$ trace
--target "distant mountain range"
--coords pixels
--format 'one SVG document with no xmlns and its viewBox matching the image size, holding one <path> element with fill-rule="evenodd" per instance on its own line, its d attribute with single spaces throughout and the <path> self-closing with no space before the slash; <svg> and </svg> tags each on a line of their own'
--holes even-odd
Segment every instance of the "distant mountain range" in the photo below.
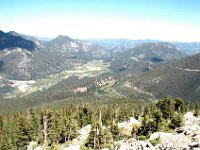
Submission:
<svg viewBox="0 0 200 150">
<path fill-rule="evenodd" d="M 132 48 L 136 46 L 138 44 L 145 43 L 149 43 L 152 42 L 150 43 L 162 42 L 158 40 L 152 40 L 148 39 L 144 40 L 138 40 L 122 39 L 88 39 L 86 40 L 92 43 L 97 44 L 98 44 L 104 47 L 109 48 L 119 47 L 122 48 Z"/>
<path fill-rule="evenodd" d="M 124 49 L 126 50 L 128 48 L 134 48 L 137 44 L 146 43 L 151 43 L 164 42 L 160 40 L 145 39 L 147 40 L 139 40 L 121 39 L 88 39 L 86 40 L 92 43 L 97 44 L 98 44 L 109 49 L 113 50 L 123 51 Z M 200 52 L 200 42 L 180 42 L 168 41 L 168 42 L 173 44 L 183 53 L 190 55 L 196 54 Z"/>
<path fill-rule="evenodd" d="M 199 85 L 200 61 L 200 54 L 188 57 L 191 53 L 197 53 L 200 43 L 177 43 L 163 42 L 155 40 L 127 40 L 123 39 L 115 40 L 85 40 L 73 39 L 67 36 L 60 35 L 54 39 L 47 41 L 40 41 L 38 38 L 27 35 L 20 34 L 14 31 L 6 33 L 0 30 L 0 96 L 17 89 L 19 82 L 22 87 L 24 86 L 22 82 L 34 80 L 36 89 L 39 86 L 40 95 L 49 95 L 49 93 L 60 93 L 57 91 L 64 91 L 65 94 L 70 91 L 73 96 L 74 91 L 86 89 L 94 94 L 99 92 L 108 91 L 109 95 L 116 95 L 128 98 L 147 99 L 153 99 L 160 98 L 167 95 L 184 98 L 190 100 L 198 100 L 200 89 Z M 40 87 L 45 88 L 45 90 L 41 90 Z M 38 84 L 35 80 L 39 80 Z"/>
</svg>

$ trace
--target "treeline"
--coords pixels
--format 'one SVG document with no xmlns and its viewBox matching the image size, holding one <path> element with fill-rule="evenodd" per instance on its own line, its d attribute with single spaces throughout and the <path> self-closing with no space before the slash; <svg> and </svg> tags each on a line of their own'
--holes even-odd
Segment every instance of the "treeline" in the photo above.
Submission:
<svg viewBox="0 0 200 150">
<path fill-rule="evenodd" d="M 100 149 L 105 147 L 109 148 L 113 146 L 113 142 L 128 137 L 122 134 L 121 129 L 119 129 L 117 123 L 128 120 L 133 116 L 141 121 L 142 125 L 141 127 L 133 126 L 131 137 L 139 138 L 143 137 L 148 138 L 153 132 L 160 131 L 168 131 L 173 129 L 182 125 L 184 112 L 188 110 L 188 105 L 181 99 L 174 99 L 167 97 L 157 102 L 145 105 L 145 104 L 134 107 L 128 103 L 107 105 L 95 106 L 89 103 L 85 103 L 80 105 L 72 104 L 63 109 L 58 110 L 46 109 L 40 111 L 32 109 L 28 109 L 26 113 L 17 113 L 7 116 L 0 115 L 0 149 L 3 150 L 25 150 L 30 141 L 36 141 L 40 145 L 44 145 L 48 149 L 57 149 L 58 144 L 69 142 L 73 139 L 79 136 L 79 129 L 91 123 L 92 127 L 89 137 L 81 148 L 84 149 L 91 148 L 96 149 Z"/>
</svg>

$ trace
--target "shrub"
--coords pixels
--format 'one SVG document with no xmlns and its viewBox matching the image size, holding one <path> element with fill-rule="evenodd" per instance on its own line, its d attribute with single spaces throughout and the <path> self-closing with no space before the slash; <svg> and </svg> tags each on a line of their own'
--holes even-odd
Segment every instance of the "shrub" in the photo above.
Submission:
<svg viewBox="0 0 200 150">
<path fill-rule="evenodd" d="M 150 140 L 150 143 L 154 146 L 160 143 L 160 138 L 158 138 Z"/>
<path fill-rule="evenodd" d="M 148 139 L 147 138 L 146 136 L 138 136 L 138 140 L 144 141 Z"/>
</svg>

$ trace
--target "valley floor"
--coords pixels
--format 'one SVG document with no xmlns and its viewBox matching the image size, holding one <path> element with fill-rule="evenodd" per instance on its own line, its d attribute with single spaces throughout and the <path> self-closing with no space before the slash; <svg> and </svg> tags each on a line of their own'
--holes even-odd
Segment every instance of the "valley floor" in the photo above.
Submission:
<svg viewBox="0 0 200 150">
<path fill-rule="evenodd" d="M 18 96 L 23 97 L 21 96 L 25 96 L 34 92 L 41 91 L 45 90 L 55 85 L 59 82 L 70 77 L 74 77 L 73 76 L 80 78 L 79 79 L 86 77 L 94 77 L 106 72 L 109 72 L 108 66 L 110 65 L 107 63 L 105 63 L 101 60 L 94 60 L 89 62 L 88 63 L 78 67 L 73 70 L 67 70 L 57 74 L 53 74 L 45 78 L 34 80 L 25 81 L 15 80 L 7 80 L 12 83 L 14 84 L 10 85 L 14 88 L 14 90 L 6 95 L 6 98 L 10 98 Z"/>
</svg>

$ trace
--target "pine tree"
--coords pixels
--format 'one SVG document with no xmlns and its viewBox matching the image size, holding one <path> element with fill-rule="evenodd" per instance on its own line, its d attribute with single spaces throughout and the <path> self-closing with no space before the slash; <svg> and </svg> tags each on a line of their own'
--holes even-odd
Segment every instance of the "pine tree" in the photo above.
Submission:
<svg viewBox="0 0 200 150">
<path fill-rule="evenodd" d="M 120 129 L 119 129 L 117 124 L 113 122 L 110 127 L 110 131 L 112 135 L 114 140 L 116 141 L 120 140 Z"/>
<path fill-rule="evenodd" d="M 198 117 L 199 115 L 199 105 L 197 103 L 195 106 L 194 112 L 194 116 Z"/>
<path fill-rule="evenodd" d="M 2 133 L 2 141 L 0 145 L 0 149 L 3 150 L 13 150 L 18 149 L 18 147 L 16 143 L 17 143 L 18 137 L 17 133 L 18 129 L 17 124 L 16 126 L 16 121 L 14 120 L 12 116 L 8 117 L 5 118 L 7 119 L 5 119 L 3 128 Z"/>
<path fill-rule="evenodd" d="M 0 149 L 2 144 L 3 138 L 3 123 L 4 125 L 3 121 L 3 118 L 4 117 L 0 116 Z"/>
<path fill-rule="evenodd" d="M 61 119 L 59 114 L 53 111 L 51 112 L 49 112 L 48 127 L 47 131 L 48 133 L 49 144 L 58 143 L 59 143 L 60 139 L 61 132 L 60 127 Z"/>
<path fill-rule="evenodd" d="M 3 150 L 13 150 L 18 148 L 14 145 L 13 145 L 11 136 L 10 135 L 9 131 L 4 130 L 2 136 L 2 138 L 0 142 L 0 149 Z"/>
<path fill-rule="evenodd" d="M 91 116 L 91 111 L 88 107 L 88 106 L 84 104 L 81 108 L 80 106 L 77 114 L 77 119 L 79 120 L 77 120 L 79 125 L 81 128 L 87 125 L 92 123 Z"/>
<path fill-rule="evenodd" d="M 181 127 L 183 123 L 183 118 L 182 114 L 178 113 L 176 113 L 172 116 L 174 117 L 172 118 L 170 123 L 169 126 L 170 128 L 174 129 L 178 127 Z"/>
<path fill-rule="evenodd" d="M 31 140 L 35 141 L 39 141 L 40 139 L 39 140 L 40 135 L 39 134 L 41 133 L 42 129 L 41 119 L 39 114 L 36 113 L 34 109 L 29 109 L 29 125 L 31 129 Z"/>
<path fill-rule="evenodd" d="M 86 147 L 90 147 L 94 149 L 101 149 L 105 147 L 106 143 L 106 137 L 105 130 L 97 123 L 92 129 L 86 143 L 85 144 Z M 109 138 L 108 139 L 109 141 Z"/>
<path fill-rule="evenodd" d="M 4 122 L 3 123 L 3 118 L 0 114 L 0 132 L 3 128 Z"/>
<path fill-rule="evenodd" d="M 165 98 L 159 101 L 158 101 L 156 105 L 159 110 L 160 108 L 160 110 L 162 113 L 164 118 L 167 119 L 171 119 L 172 116 L 174 112 L 174 102 L 171 97 L 165 97 Z"/>
<path fill-rule="evenodd" d="M 44 144 L 48 144 L 47 139 L 48 141 L 48 131 L 47 133 L 48 128 L 49 116 L 48 110 L 44 110 L 42 113 L 42 121 L 43 131 L 42 129 L 43 133 L 43 140 Z"/>
<path fill-rule="evenodd" d="M 140 129 L 139 127 L 138 134 L 141 135 L 148 136 L 152 133 L 157 131 L 156 128 L 156 122 L 154 121 L 152 116 L 147 114 L 143 116 L 142 121 L 142 125 Z"/>
<path fill-rule="evenodd" d="M 67 141 L 69 141 L 77 137 L 78 135 L 78 126 L 76 121 L 74 117 L 70 117 L 66 126 L 67 131 L 66 129 L 65 133 L 67 137 Z"/>
<path fill-rule="evenodd" d="M 17 140 L 16 142 L 17 146 L 21 149 L 25 149 L 23 150 L 27 149 L 27 146 L 31 140 L 31 131 L 28 121 L 26 117 L 20 114 L 16 114 L 15 116 L 15 120 L 17 124 Z"/>
<path fill-rule="evenodd" d="M 163 117 L 162 119 L 162 114 L 160 110 L 155 110 L 153 113 L 153 117 L 156 123 L 156 130 L 158 131 L 160 129 L 160 125 L 162 121 Z"/>
<path fill-rule="evenodd" d="M 76 119 L 77 115 L 77 112 L 75 108 L 76 107 L 70 106 L 72 108 L 66 109 L 64 109 L 62 117 L 63 118 L 62 129 L 62 134 L 61 132 L 62 137 L 62 141 L 64 141 L 64 142 L 72 140 L 72 139 L 77 137 L 78 135 L 78 131 L 79 127 Z"/>
<path fill-rule="evenodd" d="M 92 129 L 88 138 L 85 144 L 86 147 L 90 147 L 94 149 L 99 149 L 99 150 L 105 147 L 106 143 L 106 135 L 105 130 L 102 125 L 101 118 L 101 110 L 99 110 L 94 116 L 93 114 L 93 118 Z M 109 141 L 109 138 L 108 139 Z"/>
<path fill-rule="evenodd" d="M 126 100 L 123 106 L 124 107 L 120 107 L 118 118 L 119 118 L 119 121 L 124 121 L 128 120 L 131 115 L 131 112 L 128 108 L 128 107 Z"/>
<path fill-rule="evenodd" d="M 184 112 L 184 103 L 183 99 L 178 98 L 174 100 L 175 102 L 175 111 L 179 113 L 180 112 Z"/>
<path fill-rule="evenodd" d="M 112 134 L 109 130 L 108 128 L 106 131 L 105 129 L 105 147 L 111 149 L 111 148 L 113 144 L 113 138 Z"/>
</svg>

